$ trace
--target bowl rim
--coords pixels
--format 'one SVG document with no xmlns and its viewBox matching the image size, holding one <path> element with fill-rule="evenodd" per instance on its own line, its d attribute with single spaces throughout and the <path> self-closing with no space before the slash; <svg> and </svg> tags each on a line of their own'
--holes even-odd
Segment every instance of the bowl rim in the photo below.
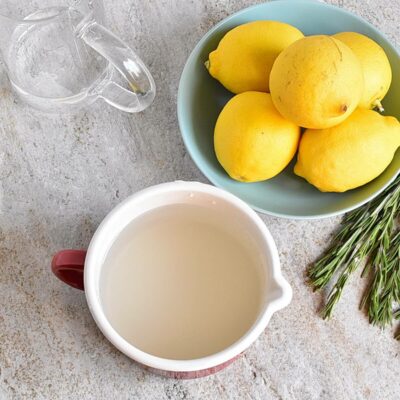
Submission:
<svg viewBox="0 0 400 400">
<path fill-rule="evenodd" d="M 254 9 L 265 7 L 266 5 L 276 3 L 293 3 L 293 0 L 274 0 L 266 3 L 262 3 L 246 7 L 228 16 L 220 21 L 204 34 L 193 49 L 186 61 L 180 77 L 177 99 L 177 113 L 180 132 L 186 149 L 192 160 L 204 177 L 206 177 L 212 184 L 229 192 L 240 198 L 256 211 L 263 214 L 281 218 L 299 220 L 312 220 L 323 219 L 341 215 L 360 207 L 373 199 L 385 190 L 396 178 L 400 172 L 400 166 L 391 178 L 386 181 L 381 187 L 369 196 L 362 200 L 357 202 L 350 206 L 335 211 L 312 215 L 304 215 L 298 214 L 294 215 L 270 211 L 255 205 L 248 201 L 243 199 L 235 193 L 220 184 L 203 171 L 200 161 L 197 156 L 189 145 L 187 134 L 183 133 L 187 130 L 183 127 L 183 101 L 185 80 L 190 66 L 194 61 L 199 51 L 217 29 L 233 19 Z M 329 8 L 343 13 L 349 15 L 368 27 L 381 38 L 385 41 L 388 46 L 392 49 L 400 60 L 400 52 L 390 41 L 387 36 L 380 31 L 373 25 L 361 17 L 345 9 L 317 0 L 299 0 L 298 3 L 303 3 L 308 4 L 313 3 L 317 6 Z"/>
</svg>

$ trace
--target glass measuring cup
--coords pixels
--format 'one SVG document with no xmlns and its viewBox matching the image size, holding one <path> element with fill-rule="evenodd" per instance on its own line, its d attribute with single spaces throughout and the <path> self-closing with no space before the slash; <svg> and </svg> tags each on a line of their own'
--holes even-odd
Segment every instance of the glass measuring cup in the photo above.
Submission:
<svg viewBox="0 0 400 400">
<path fill-rule="evenodd" d="M 99 98 L 119 109 L 129 112 L 140 112 L 151 104 L 155 95 L 155 83 L 149 71 L 134 51 L 101 24 L 103 20 L 102 0 L 0 0 L 0 59 L 4 65 L 13 89 L 24 101 L 37 108 L 50 112 L 71 111 L 89 105 Z"/>
</svg>

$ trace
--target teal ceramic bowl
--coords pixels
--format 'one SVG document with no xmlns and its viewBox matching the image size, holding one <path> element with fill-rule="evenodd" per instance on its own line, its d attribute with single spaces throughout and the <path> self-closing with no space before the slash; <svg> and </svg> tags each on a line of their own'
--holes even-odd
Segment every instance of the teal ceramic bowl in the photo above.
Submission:
<svg viewBox="0 0 400 400">
<path fill-rule="evenodd" d="M 383 102 L 386 114 L 400 118 L 400 55 L 383 34 L 364 20 L 342 9 L 312 0 L 279 0 L 247 8 L 225 19 L 208 32 L 199 42 L 188 59 L 181 77 L 178 96 L 178 117 L 181 131 L 185 145 L 193 160 L 206 177 L 214 184 L 231 192 L 246 202 L 257 211 L 281 217 L 306 219 L 327 217 L 343 213 L 355 208 L 370 200 L 382 191 L 396 176 L 400 170 L 400 151 L 398 151 L 389 167 L 377 178 L 365 186 L 343 193 L 322 193 L 293 173 L 294 161 L 280 174 L 274 178 L 263 182 L 253 183 L 242 183 L 232 180 L 217 162 L 213 146 L 213 133 L 216 120 L 224 105 L 233 95 L 209 75 L 204 65 L 209 53 L 216 48 L 221 38 L 231 29 L 241 24 L 256 20 L 278 20 L 294 25 L 306 35 L 321 34 L 332 34 L 342 31 L 354 31 L 367 35 L 382 46 L 390 60 L 394 79 L 390 90 Z"/>
</svg>

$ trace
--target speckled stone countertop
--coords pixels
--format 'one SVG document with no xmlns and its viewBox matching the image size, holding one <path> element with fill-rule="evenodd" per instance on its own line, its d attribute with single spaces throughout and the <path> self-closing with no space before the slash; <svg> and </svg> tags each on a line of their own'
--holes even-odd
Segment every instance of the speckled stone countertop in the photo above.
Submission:
<svg viewBox="0 0 400 400">
<path fill-rule="evenodd" d="M 152 71 L 158 86 L 158 94 L 152 107 L 139 115 L 124 114 L 100 103 L 73 116 L 51 116 L 31 109 L 14 98 L 4 73 L 0 73 L 0 182 L 1 202 L 0 227 L 0 399 L 80 399 L 264 399 L 353 399 L 400 399 L 400 344 L 393 339 L 391 329 L 383 332 L 369 325 L 365 316 L 357 308 L 363 282 L 352 280 L 330 323 L 324 321 L 316 314 L 322 299 L 305 285 L 304 273 L 306 266 L 320 254 L 338 223 L 338 218 L 315 221 L 293 221 L 261 216 L 274 236 L 280 251 L 283 272 L 293 287 L 294 295 L 291 306 L 274 316 L 264 334 L 244 355 L 224 371 L 210 377 L 189 381 L 175 381 L 147 373 L 114 348 L 99 332 L 88 311 L 83 293 L 64 285 L 49 273 L 49 263 L 54 252 L 62 248 L 81 248 L 87 246 L 94 231 L 105 215 L 120 201 L 134 192 L 147 186 L 176 179 L 206 181 L 186 152 L 179 133 L 176 115 L 176 96 L 180 74 L 189 52 L 204 33 L 223 17 L 258 1 L 208 0 L 197 1 L 171 0 L 105 0 L 108 26 L 138 50 Z M 379 28 L 400 48 L 400 0 L 330 0 L 330 2 L 358 14 Z"/>
</svg>

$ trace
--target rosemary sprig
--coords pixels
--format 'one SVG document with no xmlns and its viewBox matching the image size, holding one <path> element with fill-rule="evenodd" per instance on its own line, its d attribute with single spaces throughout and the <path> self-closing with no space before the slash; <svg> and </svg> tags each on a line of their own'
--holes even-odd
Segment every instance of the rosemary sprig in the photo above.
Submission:
<svg viewBox="0 0 400 400">
<path fill-rule="evenodd" d="M 371 285 L 363 297 L 361 306 L 366 308 L 371 323 L 383 327 L 391 323 L 394 318 L 400 319 L 400 231 L 395 232 L 395 220 L 400 216 L 400 174 L 389 187 L 369 203 L 347 214 L 342 221 L 342 226 L 325 255 L 315 262 L 308 272 L 309 279 L 315 290 L 324 288 L 334 280 L 334 284 L 328 296 L 327 302 L 322 312 L 323 318 L 329 318 L 332 314 L 334 308 L 338 301 L 349 278 L 358 268 L 362 263 L 366 262 L 362 275 L 372 274 Z M 395 305 L 399 306 L 397 311 Z"/>
<path fill-rule="evenodd" d="M 370 322 L 375 325 L 379 325 L 383 327 L 388 324 L 391 324 L 392 319 L 396 319 L 397 315 L 394 309 L 394 304 L 400 304 L 400 230 L 392 239 L 391 247 L 387 251 L 387 255 L 383 254 L 383 250 L 379 249 L 376 256 L 372 262 L 375 272 L 370 288 L 365 294 L 362 303 L 362 305 L 367 307 Z"/>
</svg>

